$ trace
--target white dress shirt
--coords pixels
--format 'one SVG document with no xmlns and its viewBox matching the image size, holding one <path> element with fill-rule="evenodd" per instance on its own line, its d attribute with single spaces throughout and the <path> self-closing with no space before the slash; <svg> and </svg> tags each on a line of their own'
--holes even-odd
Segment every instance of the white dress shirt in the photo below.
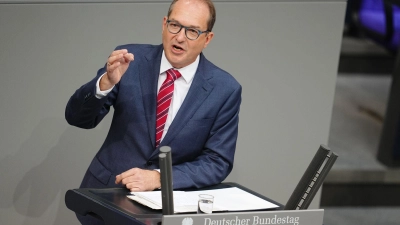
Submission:
<svg viewBox="0 0 400 225">
<path fill-rule="evenodd" d="M 195 61 L 191 64 L 185 67 L 176 70 L 180 72 L 182 76 L 174 82 L 174 90 L 172 99 L 167 118 L 164 128 L 163 134 L 161 140 L 164 138 L 171 124 L 183 102 L 187 94 L 192 83 L 193 79 L 198 67 L 200 57 L 198 56 Z M 164 51 L 163 51 L 160 68 L 160 73 L 158 81 L 158 85 L 157 94 L 162 84 L 167 77 L 166 72 L 169 69 L 173 68 L 167 59 L 165 55 Z M 96 89 L 96 98 L 100 99 L 106 96 L 113 88 L 104 91 L 100 91 L 99 84 L 101 78 L 105 73 L 97 80 Z"/>
</svg>

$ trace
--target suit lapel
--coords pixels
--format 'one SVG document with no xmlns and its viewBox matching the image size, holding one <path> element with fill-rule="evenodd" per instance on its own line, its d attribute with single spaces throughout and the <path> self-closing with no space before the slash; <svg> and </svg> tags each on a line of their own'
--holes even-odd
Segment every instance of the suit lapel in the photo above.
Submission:
<svg viewBox="0 0 400 225">
<path fill-rule="evenodd" d="M 139 74 L 141 85 L 141 90 L 143 98 L 143 102 L 146 118 L 150 138 L 154 150 L 155 146 L 155 137 L 156 115 L 155 117 L 156 109 L 157 89 L 157 85 L 159 76 L 162 52 L 162 44 L 158 47 L 151 51 L 146 55 L 143 63 L 139 63 L 139 68 L 140 74 Z"/>
<path fill-rule="evenodd" d="M 214 87 L 208 82 L 208 79 L 212 78 L 212 75 L 207 67 L 208 62 L 202 54 L 200 56 L 200 62 L 193 81 L 188 93 L 178 112 L 169 128 L 168 132 L 160 144 L 162 146 L 168 145 L 187 123 L 210 93 Z"/>
</svg>

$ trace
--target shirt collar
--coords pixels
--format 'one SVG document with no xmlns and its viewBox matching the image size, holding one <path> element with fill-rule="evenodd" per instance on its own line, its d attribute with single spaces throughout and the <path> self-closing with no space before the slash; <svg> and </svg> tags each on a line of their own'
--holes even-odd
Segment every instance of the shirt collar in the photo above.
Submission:
<svg viewBox="0 0 400 225">
<path fill-rule="evenodd" d="M 184 79 L 187 83 L 191 83 L 197 70 L 199 63 L 200 56 L 198 55 L 195 61 L 187 66 L 179 69 L 175 69 L 179 71 Z M 163 51 L 161 62 L 160 70 L 160 74 L 164 73 L 165 72 L 169 69 L 173 68 L 173 67 L 167 59 L 165 55 L 165 52 Z"/>
</svg>

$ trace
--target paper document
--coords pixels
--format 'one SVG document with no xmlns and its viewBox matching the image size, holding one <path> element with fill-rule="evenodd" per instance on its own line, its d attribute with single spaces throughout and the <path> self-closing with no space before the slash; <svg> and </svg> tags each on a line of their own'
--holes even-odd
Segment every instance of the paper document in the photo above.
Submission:
<svg viewBox="0 0 400 225">
<path fill-rule="evenodd" d="M 249 210 L 270 209 L 279 207 L 279 206 L 236 187 L 229 188 L 217 189 L 212 190 L 194 191 L 173 191 L 174 205 L 174 209 L 175 213 L 193 212 L 197 212 L 198 196 L 200 194 L 209 194 L 214 196 L 213 211 L 242 211 Z M 152 191 L 150 192 L 131 192 L 132 195 L 128 195 L 129 198 L 149 207 L 155 209 L 162 209 L 161 191 Z"/>
</svg>

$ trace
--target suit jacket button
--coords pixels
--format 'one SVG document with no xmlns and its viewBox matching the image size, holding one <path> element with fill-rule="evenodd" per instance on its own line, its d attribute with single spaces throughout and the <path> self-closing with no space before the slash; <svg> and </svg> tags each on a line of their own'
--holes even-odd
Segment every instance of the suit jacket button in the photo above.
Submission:
<svg viewBox="0 0 400 225">
<path fill-rule="evenodd" d="M 153 164 L 153 162 L 151 161 L 147 161 L 146 165 L 148 166 L 152 166 Z"/>
</svg>

